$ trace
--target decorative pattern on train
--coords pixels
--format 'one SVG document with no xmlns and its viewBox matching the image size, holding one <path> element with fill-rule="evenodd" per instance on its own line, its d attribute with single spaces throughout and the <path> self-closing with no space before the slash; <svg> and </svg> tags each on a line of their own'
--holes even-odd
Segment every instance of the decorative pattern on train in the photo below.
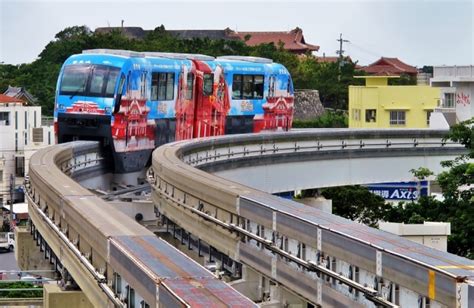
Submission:
<svg viewBox="0 0 474 308">
<path fill-rule="evenodd" d="M 154 149 L 155 146 L 154 141 L 155 126 L 153 121 L 148 122 L 148 114 L 150 110 L 147 104 L 148 98 L 150 97 L 148 84 L 150 83 L 150 77 L 148 65 L 143 60 L 142 63 L 133 63 L 133 66 L 129 69 L 126 77 L 125 92 L 122 96 L 119 109 L 114 115 L 111 125 L 112 135 L 114 146 L 116 152 L 123 152 L 150 149 Z"/>
<path fill-rule="evenodd" d="M 184 140 L 193 138 L 195 110 L 195 98 L 196 96 L 194 92 L 195 86 L 196 67 L 192 61 L 190 69 L 186 65 L 182 65 L 178 86 L 178 95 L 175 106 L 176 115 L 176 140 Z"/>
<path fill-rule="evenodd" d="M 223 70 L 220 65 L 213 65 L 207 62 L 194 60 L 193 62 L 197 69 L 196 76 L 196 103 L 195 124 L 194 137 L 198 137 L 217 136 L 225 134 L 226 117 L 230 108 L 230 103 L 228 93 L 228 89 Z"/>
</svg>

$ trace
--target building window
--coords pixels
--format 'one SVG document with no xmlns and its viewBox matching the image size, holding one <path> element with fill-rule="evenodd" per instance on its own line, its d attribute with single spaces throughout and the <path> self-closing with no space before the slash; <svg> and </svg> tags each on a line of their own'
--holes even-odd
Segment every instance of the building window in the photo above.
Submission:
<svg viewBox="0 0 474 308">
<path fill-rule="evenodd" d="M 390 111 L 390 125 L 405 125 L 406 123 L 406 112 L 402 110 L 393 110 L 395 111 Z"/>
<path fill-rule="evenodd" d="M 18 127 L 18 111 L 15 111 L 15 128 L 17 131 Z"/>
<path fill-rule="evenodd" d="M 24 175 L 25 166 L 24 162 L 24 157 L 15 157 L 16 172 L 16 176 L 19 177 L 23 177 Z"/>
<path fill-rule="evenodd" d="M 15 132 L 15 151 L 18 151 L 18 132 Z"/>
<path fill-rule="evenodd" d="M 3 182 L 3 170 L 0 170 L 0 183 Z"/>
<path fill-rule="evenodd" d="M 360 109 L 352 109 L 352 119 L 355 121 L 360 121 L 360 111 L 361 113 Z"/>
<path fill-rule="evenodd" d="M 24 133 L 24 145 L 26 146 L 28 143 L 28 135 L 26 131 Z"/>
<path fill-rule="evenodd" d="M 172 100 L 174 97 L 174 83 L 175 73 L 152 73 L 151 99 L 152 100 Z"/>
<path fill-rule="evenodd" d="M 455 93 L 444 93 L 444 103 L 442 107 L 447 108 L 454 108 L 455 106 Z"/>
<path fill-rule="evenodd" d="M 51 143 L 51 133 L 52 132 L 48 131 L 48 145 L 52 144 Z"/>
<path fill-rule="evenodd" d="M 426 113 L 426 121 L 427 125 L 430 125 L 430 117 L 433 111 L 434 110 L 427 110 Z"/>
<path fill-rule="evenodd" d="M 26 110 L 24 114 L 25 114 L 24 121 L 25 119 L 25 131 L 28 127 L 28 113 Z"/>
<path fill-rule="evenodd" d="M 370 122 L 376 122 L 376 110 L 374 109 L 367 109 L 365 113 L 365 121 L 369 123 Z"/>
<path fill-rule="evenodd" d="M 232 99 L 262 99 L 263 97 L 264 79 L 263 75 L 245 75 L 237 74 L 233 76 L 232 93 Z"/>
<path fill-rule="evenodd" d="M 37 112 L 35 109 L 34 114 L 34 128 L 38 127 L 37 126 Z"/>
<path fill-rule="evenodd" d="M 8 125 L 10 125 L 9 116 L 9 112 L 0 112 L 0 125 L 10 126 Z"/>
</svg>

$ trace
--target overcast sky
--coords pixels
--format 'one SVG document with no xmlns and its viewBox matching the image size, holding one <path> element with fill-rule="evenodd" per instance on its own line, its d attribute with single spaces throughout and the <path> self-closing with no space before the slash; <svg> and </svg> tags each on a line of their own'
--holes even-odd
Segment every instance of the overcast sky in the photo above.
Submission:
<svg viewBox="0 0 474 308">
<path fill-rule="evenodd" d="M 98 27 L 119 26 L 122 18 L 127 26 L 138 26 L 149 30 L 162 24 L 168 29 L 223 29 L 227 27 L 241 31 L 285 31 L 298 27 L 302 28 L 306 42 L 321 46 L 317 55 L 333 56 L 338 47 L 339 32 L 351 42 L 344 45 L 345 53 L 361 64 L 368 64 L 382 56 L 397 57 L 409 64 L 418 66 L 429 65 L 453 65 L 474 64 L 474 0 L 433 1 L 411 0 L 334 1 L 255 1 L 241 0 L 237 2 L 220 0 L 212 2 L 194 1 L 111 1 L 93 2 L 89 0 L 76 1 L 26 0 L 0 0 L 0 62 L 15 64 L 32 62 L 56 33 L 69 26 L 86 25 L 93 30 Z"/>
</svg>

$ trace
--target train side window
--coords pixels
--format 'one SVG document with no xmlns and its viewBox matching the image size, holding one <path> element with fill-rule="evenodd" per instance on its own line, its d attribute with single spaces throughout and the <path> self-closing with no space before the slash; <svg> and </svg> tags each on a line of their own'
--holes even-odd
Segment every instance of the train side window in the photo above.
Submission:
<svg viewBox="0 0 474 308">
<path fill-rule="evenodd" d="M 233 76 L 232 95 L 233 99 L 242 99 L 242 79 L 243 75 L 235 75 Z"/>
<path fill-rule="evenodd" d="M 262 99 L 264 91 L 264 75 L 234 75 L 232 88 L 233 92 L 232 99 Z"/>
<path fill-rule="evenodd" d="M 165 100 L 166 98 L 166 94 L 167 88 L 166 86 L 167 74 L 163 73 L 159 73 L 158 82 L 158 100 Z"/>
<path fill-rule="evenodd" d="M 152 73 L 151 93 L 151 100 L 153 101 L 158 100 L 158 80 L 159 74 L 157 73 Z"/>
<path fill-rule="evenodd" d="M 154 72 L 156 73 L 152 73 L 151 94 L 151 100 L 172 100 L 174 97 L 174 73 L 158 73 Z"/>
<path fill-rule="evenodd" d="M 194 74 L 192 73 L 188 73 L 187 77 L 186 88 L 185 99 L 189 100 L 193 98 L 193 92 Z"/>
<path fill-rule="evenodd" d="M 166 82 L 166 100 L 172 100 L 174 97 L 174 78 L 175 74 L 173 73 L 167 73 Z"/>
<path fill-rule="evenodd" d="M 213 84 L 214 74 L 204 74 L 203 79 L 203 94 L 206 96 L 212 95 L 213 93 Z"/>
<path fill-rule="evenodd" d="M 254 86 L 253 97 L 257 99 L 261 99 L 263 98 L 264 80 L 264 76 L 262 75 L 255 75 L 254 78 Z"/>
<path fill-rule="evenodd" d="M 253 98 L 253 75 L 244 75 L 243 78 L 243 98 L 245 99 L 249 99 Z"/>
</svg>

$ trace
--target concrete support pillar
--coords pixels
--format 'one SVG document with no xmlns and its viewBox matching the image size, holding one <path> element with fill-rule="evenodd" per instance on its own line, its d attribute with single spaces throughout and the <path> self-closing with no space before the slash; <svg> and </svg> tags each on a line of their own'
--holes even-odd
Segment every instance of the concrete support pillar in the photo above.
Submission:
<svg viewBox="0 0 474 308">
<path fill-rule="evenodd" d="M 44 286 L 43 299 L 44 307 L 49 308 L 61 308 L 65 307 L 72 308 L 86 308 L 93 307 L 85 295 L 82 291 L 64 291 L 56 284 L 45 284 Z"/>
<path fill-rule="evenodd" d="M 39 275 L 49 278 L 56 278 L 54 272 L 51 272 L 54 268 L 48 259 L 45 258 L 45 252 L 40 251 L 39 247 L 36 244 L 36 242 L 28 229 L 20 227 L 15 227 L 15 242 L 16 240 L 15 256 L 18 266 L 22 271 L 35 270 L 43 270 L 48 271 L 43 273 L 36 273 Z"/>
<path fill-rule="evenodd" d="M 332 200 L 325 199 L 324 197 L 320 196 L 315 198 L 313 197 L 304 198 L 300 199 L 294 199 L 294 201 L 296 201 L 300 203 L 302 203 L 311 207 L 316 208 L 323 211 L 323 212 L 332 213 Z"/>
<path fill-rule="evenodd" d="M 261 276 L 260 274 L 252 270 L 248 267 L 246 265 L 242 265 L 242 278 L 234 281 L 230 283 L 230 285 L 250 299 L 255 302 L 261 301 L 262 297 Z"/>
<path fill-rule="evenodd" d="M 242 279 L 231 282 L 230 283 L 235 289 L 255 302 L 259 303 L 260 307 L 271 308 L 283 307 L 302 308 L 307 307 L 306 301 L 279 285 L 272 282 L 267 278 L 256 272 L 244 265 L 242 267 Z"/>
</svg>

